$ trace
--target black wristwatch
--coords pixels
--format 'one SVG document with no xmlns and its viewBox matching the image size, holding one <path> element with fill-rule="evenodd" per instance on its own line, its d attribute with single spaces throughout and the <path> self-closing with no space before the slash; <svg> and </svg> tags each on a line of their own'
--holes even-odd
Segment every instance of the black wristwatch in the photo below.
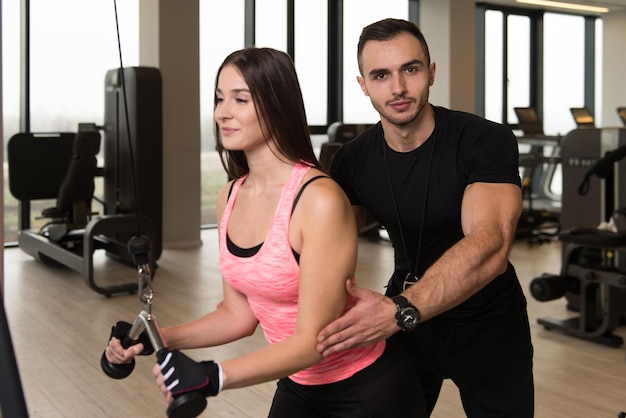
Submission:
<svg viewBox="0 0 626 418">
<path fill-rule="evenodd" d="M 402 328 L 403 331 L 410 331 L 414 329 L 418 324 L 420 320 L 419 312 L 416 307 L 409 302 L 404 296 L 399 295 L 391 297 L 392 301 L 396 304 L 397 310 L 395 317 L 398 326 Z"/>
</svg>

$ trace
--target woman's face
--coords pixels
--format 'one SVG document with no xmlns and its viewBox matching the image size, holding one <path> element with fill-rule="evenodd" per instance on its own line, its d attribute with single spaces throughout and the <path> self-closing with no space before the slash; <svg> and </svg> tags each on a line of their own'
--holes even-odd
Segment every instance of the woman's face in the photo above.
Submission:
<svg viewBox="0 0 626 418">
<path fill-rule="evenodd" d="M 260 146 L 265 146 L 265 139 L 260 121 L 257 114 L 256 108 L 247 84 L 235 66 L 228 65 L 223 67 L 218 77 L 216 93 L 216 104 L 214 112 L 214 117 L 221 134 L 222 143 L 225 149 L 232 151 L 249 151 Z"/>
</svg>

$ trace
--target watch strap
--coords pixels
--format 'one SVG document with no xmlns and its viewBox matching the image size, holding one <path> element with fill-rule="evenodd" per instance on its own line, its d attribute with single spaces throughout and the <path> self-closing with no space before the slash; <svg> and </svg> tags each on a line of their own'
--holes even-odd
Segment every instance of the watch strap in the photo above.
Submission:
<svg viewBox="0 0 626 418">
<path fill-rule="evenodd" d="M 391 298 L 396 306 L 397 310 L 395 317 L 397 325 L 405 331 L 412 330 L 419 323 L 420 317 L 419 312 L 415 306 L 405 297 L 401 295 L 397 295 L 392 297 Z M 410 325 L 407 324 L 407 317 L 405 317 L 407 311 L 412 312 L 414 323 Z"/>
</svg>

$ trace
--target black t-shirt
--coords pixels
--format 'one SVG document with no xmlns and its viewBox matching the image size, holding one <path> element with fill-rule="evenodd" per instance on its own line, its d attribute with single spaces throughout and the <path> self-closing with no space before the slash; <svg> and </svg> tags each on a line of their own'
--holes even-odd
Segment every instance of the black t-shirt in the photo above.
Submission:
<svg viewBox="0 0 626 418">
<path fill-rule="evenodd" d="M 440 107 L 433 107 L 435 112 L 435 128 L 432 135 L 417 149 L 404 153 L 394 151 L 386 145 L 381 123 L 374 125 L 358 137 L 341 147 L 334 156 L 330 170 L 331 176 L 341 185 L 353 205 L 363 206 L 370 215 L 387 229 L 395 250 L 395 269 L 388 294 L 397 294 L 405 277 L 410 270 L 419 276 L 447 250 L 463 237 L 461 222 L 461 204 L 465 188 L 474 182 L 507 183 L 521 185 L 518 166 L 518 146 L 514 134 L 506 127 L 473 115 Z M 511 264 L 507 271 L 471 299 L 444 315 L 455 317 L 482 312 L 505 302 L 503 298 L 511 302 L 510 296 L 519 292 L 519 284 Z M 420 228 L 422 232 L 418 267 L 416 262 Z"/>
</svg>

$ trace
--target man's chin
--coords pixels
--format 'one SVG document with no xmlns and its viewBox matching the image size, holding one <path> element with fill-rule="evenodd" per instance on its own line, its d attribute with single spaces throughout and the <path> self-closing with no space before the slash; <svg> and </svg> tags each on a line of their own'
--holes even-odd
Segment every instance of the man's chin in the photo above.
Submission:
<svg viewBox="0 0 626 418">
<path fill-rule="evenodd" d="M 400 127 L 405 127 L 410 125 L 415 121 L 416 117 L 415 115 L 411 115 L 403 118 L 393 117 L 386 117 L 387 120 L 393 125 Z"/>
</svg>

